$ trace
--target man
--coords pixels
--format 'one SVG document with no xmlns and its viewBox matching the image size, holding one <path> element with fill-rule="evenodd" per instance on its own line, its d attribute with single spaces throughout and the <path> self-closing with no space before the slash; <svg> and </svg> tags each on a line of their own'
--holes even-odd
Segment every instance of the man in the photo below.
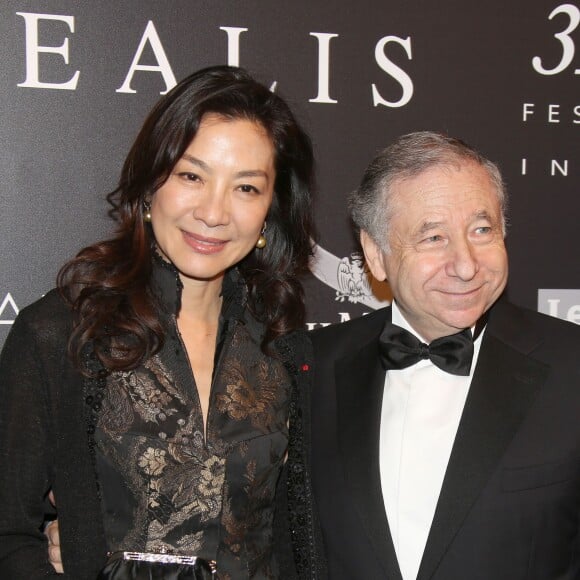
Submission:
<svg viewBox="0 0 580 580">
<path fill-rule="evenodd" d="M 370 270 L 377 279 L 388 281 L 395 299 L 392 306 L 347 323 L 313 332 L 314 356 L 311 429 L 313 485 L 331 579 L 457 580 L 580 579 L 580 327 L 513 306 L 500 297 L 506 285 L 508 266 L 504 243 L 506 202 L 503 183 L 496 166 L 459 140 L 424 132 L 403 136 L 370 163 L 359 189 L 350 196 L 351 211 Z"/>
</svg>

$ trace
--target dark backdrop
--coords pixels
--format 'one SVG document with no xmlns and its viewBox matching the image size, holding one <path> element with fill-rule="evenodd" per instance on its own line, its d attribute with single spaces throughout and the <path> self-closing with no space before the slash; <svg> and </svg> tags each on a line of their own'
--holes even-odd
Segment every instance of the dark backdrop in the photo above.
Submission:
<svg viewBox="0 0 580 580">
<path fill-rule="evenodd" d="M 309 326 L 348 319 L 379 305 L 362 286 L 352 290 L 362 268 L 346 218 L 345 195 L 356 186 L 369 159 L 398 134 L 425 129 L 444 131 L 464 139 L 500 164 L 511 196 L 508 244 L 512 266 L 508 291 L 512 301 L 580 323 L 580 269 L 579 265 L 580 175 L 580 4 L 537 0 L 500 1 L 444 0 L 433 2 L 415 0 L 309 1 L 191 0 L 102 2 L 3 0 L 0 9 L 0 140 L 0 202 L 0 345 L 17 311 L 51 288 L 60 265 L 82 247 L 111 233 L 103 196 L 115 187 L 122 161 L 146 113 L 170 84 L 201 67 L 229 62 L 243 66 L 287 99 L 313 137 L 318 163 L 318 194 L 315 211 L 321 242 L 313 278 L 307 280 Z"/>
</svg>

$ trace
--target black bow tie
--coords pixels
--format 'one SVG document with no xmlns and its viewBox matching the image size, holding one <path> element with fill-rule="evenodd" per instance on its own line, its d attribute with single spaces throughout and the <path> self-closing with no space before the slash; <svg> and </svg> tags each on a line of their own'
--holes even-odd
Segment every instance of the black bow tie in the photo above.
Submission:
<svg viewBox="0 0 580 580">
<path fill-rule="evenodd" d="M 439 368 L 451 374 L 463 376 L 469 376 L 474 351 L 472 334 L 470 329 L 466 329 L 456 334 L 439 338 L 433 341 L 428 345 L 422 342 L 410 332 L 388 321 L 380 337 L 380 347 L 381 361 L 385 370 L 398 370 L 406 368 L 424 359 L 429 359 Z"/>
</svg>

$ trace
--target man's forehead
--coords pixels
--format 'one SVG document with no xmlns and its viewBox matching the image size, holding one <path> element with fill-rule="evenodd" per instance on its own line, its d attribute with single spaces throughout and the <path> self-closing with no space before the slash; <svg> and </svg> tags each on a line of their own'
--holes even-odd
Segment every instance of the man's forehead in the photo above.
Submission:
<svg viewBox="0 0 580 580">
<path fill-rule="evenodd" d="M 404 231 L 417 233 L 426 232 L 439 227 L 457 224 L 463 227 L 478 220 L 486 220 L 493 224 L 501 221 L 501 206 L 495 187 L 485 170 L 476 164 L 469 166 L 454 167 L 438 166 L 425 171 L 414 177 L 393 184 L 390 203 L 391 235 L 403 235 Z"/>
<path fill-rule="evenodd" d="M 439 205 L 443 207 L 460 203 L 478 203 L 487 208 L 499 207 L 499 200 L 497 190 L 488 173 L 485 169 L 474 163 L 470 162 L 459 165 L 440 165 L 429 168 L 414 176 L 396 180 L 391 184 L 391 202 L 394 206 L 401 205 L 407 206 L 426 207 Z M 400 207 L 392 209 L 405 209 Z"/>
</svg>

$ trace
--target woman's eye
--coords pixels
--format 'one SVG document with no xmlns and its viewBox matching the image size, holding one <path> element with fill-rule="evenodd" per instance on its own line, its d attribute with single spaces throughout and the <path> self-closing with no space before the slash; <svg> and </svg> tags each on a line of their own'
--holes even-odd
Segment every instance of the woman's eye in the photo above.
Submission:
<svg viewBox="0 0 580 580">
<path fill-rule="evenodd" d="M 197 174 L 189 172 L 181 172 L 177 175 L 187 181 L 195 182 L 196 181 L 200 181 L 200 177 Z"/>
<path fill-rule="evenodd" d="M 242 192 L 247 193 L 259 193 L 258 189 L 255 186 L 247 184 L 244 184 L 239 186 L 239 188 Z"/>
</svg>

